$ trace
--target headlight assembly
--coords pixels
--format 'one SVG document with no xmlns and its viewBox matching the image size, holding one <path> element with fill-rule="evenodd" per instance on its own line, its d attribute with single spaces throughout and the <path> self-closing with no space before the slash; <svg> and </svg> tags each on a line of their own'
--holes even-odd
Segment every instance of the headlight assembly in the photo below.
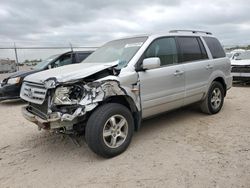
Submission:
<svg viewBox="0 0 250 188">
<path fill-rule="evenodd" d="M 57 87 L 56 86 L 56 81 L 54 80 L 46 80 L 44 83 L 45 88 L 49 89 Z"/>
<path fill-rule="evenodd" d="M 54 104 L 59 105 L 68 105 L 77 104 L 81 99 L 84 95 L 84 92 L 80 86 L 76 85 L 74 86 L 62 86 L 57 88 L 54 95 L 53 100 Z"/>
<path fill-rule="evenodd" d="M 71 87 L 58 87 L 55 92 L 54 100 L 54 104 L 61 105 L 69 105 L 74 104 L 72 100 L 68 97 L 70 97 Z"/>
<path fill-rule="evenodd" d="M 12 78 L 8 79 L 7 83 L 11 85 L 16 84 L 18 84 L 20 81 L 20 77 L 15 77 L 17 78 Z"/>
</svg>

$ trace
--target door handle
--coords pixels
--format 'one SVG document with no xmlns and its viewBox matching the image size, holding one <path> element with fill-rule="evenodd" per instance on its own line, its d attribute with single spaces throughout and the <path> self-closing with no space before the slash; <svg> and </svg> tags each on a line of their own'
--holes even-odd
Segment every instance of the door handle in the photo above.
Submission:
<svg viewBox="0 0 250 188">
<path fill-rule="evenodd" d="M 212 69 L 213 69 L 213 66 L 209 64 L 206 66 L 206 68 L 207 70 Z"/>
<path fill-rule="evenodd" d="M 176 76 L 183 75 L 184 73 L 184 71 L 178 70 L 176 70 L 174 74 Z"/>
</svg>

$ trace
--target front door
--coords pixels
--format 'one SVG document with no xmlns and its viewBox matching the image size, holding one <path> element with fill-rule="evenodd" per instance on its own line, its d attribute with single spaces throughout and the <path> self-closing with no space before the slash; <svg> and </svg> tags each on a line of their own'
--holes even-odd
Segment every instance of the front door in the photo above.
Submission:
<svg viewBox="0 0 250 188">
<path fill-rule="evenodd" d="M 140 90 L 142 106 L 142 115 L 144 118 L 150 116 L 176 108 L 177 108 L 183 105 L 183 103 L 185 92 L 185 74 L 184 69 L 182 64 L 178 64 L 178 56 L 175 38 L 173 37 L 168 37 L 164 38 L 161 38 L 154 40 L 146 51 L 144 55 L 144 59 L 151 57 L 159 57 L 161 61 L 161 66 L 158 68 L 142 71 L 139 72 L 140 86 L 141 90 Z"/>
</svg>

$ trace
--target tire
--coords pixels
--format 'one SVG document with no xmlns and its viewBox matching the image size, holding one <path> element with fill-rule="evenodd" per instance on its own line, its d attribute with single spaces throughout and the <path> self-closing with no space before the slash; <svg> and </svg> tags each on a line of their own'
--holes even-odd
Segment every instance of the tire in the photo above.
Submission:
<svg viewBox="0 0 250 188">
<path fill-rule="evenodd" d="M 202 102 L 200 108 L 201 106 L 201 111 L 208 114 L 214 114 L 218 113 L 221 109 L 223 105 L 224 101 L 225 91 L 221 83 L 216 81 L 213 81 L 210 87 L 205 99 Z"/>
<path fill-rule="evenodd" d="M 110 158 L 118 155 L 125 151 L 129 145 L 131 141 L 133 135 L 134 129 L 134 123 L 132 115 L 128 108 L 120 104 L 114 103 L 108 103 L 110 104 L 105 104 L 97 108 L 91 115 L 87 122 L 85 134 L 86 141 L 91 150 L 95 153 L 105 158 Z"/>
</svg>

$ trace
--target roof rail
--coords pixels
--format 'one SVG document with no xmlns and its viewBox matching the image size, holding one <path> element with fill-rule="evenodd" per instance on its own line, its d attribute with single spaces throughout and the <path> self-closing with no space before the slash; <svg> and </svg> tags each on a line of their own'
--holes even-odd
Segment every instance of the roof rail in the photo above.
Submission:
<svg viewBox="0 0 250 188">
<path fill-rule="evenodd" d="M 203 31 L 187 30 L 170 30 L 169 33 L 173 33 L 182 32 L 190 32 L 195 34 L 196 33 L 203 33 L 208 35 L 212 35 L 212 33 L 211 32 Z"/>
</svg>

